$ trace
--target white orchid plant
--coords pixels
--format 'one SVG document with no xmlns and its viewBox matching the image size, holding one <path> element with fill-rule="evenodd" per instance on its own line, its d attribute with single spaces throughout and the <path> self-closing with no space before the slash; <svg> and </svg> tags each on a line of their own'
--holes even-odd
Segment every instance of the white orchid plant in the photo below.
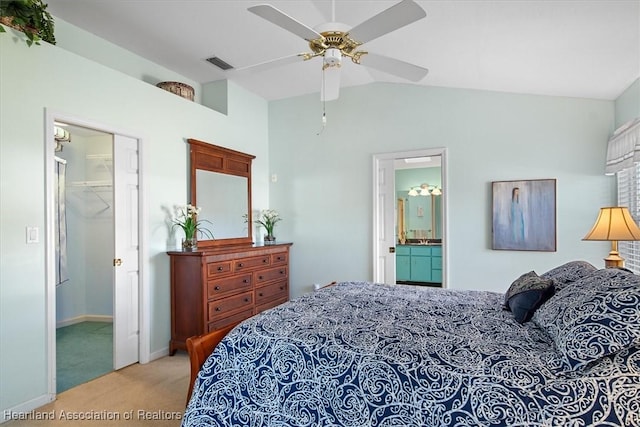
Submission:
<svg viewBox="0 0 640 427">
<path fill-rule="evenodd" d="M 213 239 L 214 237 L 210 230 L 201 225 L 204 222 L 211 224 L 211 222 L 207 220 L 198 220 L 197 217 L 201 211 L 201 208 L 190 204 L 185 205 L 175 205 L 174 208 L 176 215 L 172 220 L 173 225 L 172 227 L 178 226 L 183 229 L 185 235 L 185 239 L 192 239 L 197 238 L 197 234 L 199 233 L 204 236 Z"/>
<path fill-rule="evenodd" d="M 265 230 L 269 236 L 273 236 L 273 231 L 275 226 L 277 222 L 281 221 L 282 219 L 277 211 L 272 209 L 267 209 L 261 211 L 259 219 L 255 220 L 255 222 L 265 228 Z"/>
</svg>

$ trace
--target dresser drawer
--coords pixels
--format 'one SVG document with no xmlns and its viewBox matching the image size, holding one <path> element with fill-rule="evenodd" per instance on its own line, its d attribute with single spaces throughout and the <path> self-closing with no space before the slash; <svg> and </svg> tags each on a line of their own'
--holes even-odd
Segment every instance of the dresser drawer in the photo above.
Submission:
<svg viewBox="0 0 640 427">
<path fill-rule="evenodd" d="M 274 265 L 287 264 L 288 262 L 288 253 L 286 252 L 282 252 L 280 253 L 272 254 L 271 257 L 271 264 Z"/>
<path fill-rule="evenodd" d="M 208 302 L 208 317 L 209 321 L 212 321 L 219 317 L 225 317 L 234 312 L 245 309 L 250 309 L 253 305 L 253 292 L 249 291 L 244 293 L 221 299 Z"/>
<path fill-rule="evenodd" d="M 229 316 L 218 318 L 208 324 L 208 332 L 212 332 L 234 323 L 237 323 L 250 317 L 253 315 L 253 309 L 247 309 Z"/>
<path fill-rule="evenodd" d="M 287 281 L 278 281 L 255 289 L 255 301 L 256 305 L 260 305 L 272 300 L 277 299 L 284 297 L 288 297 L 288 290 Z"/>
<path fill-rule="evenodd" d="M 219 279 L 211 280 L 207 281 L 207 296 L 209 300 L 221 297 L 236 292 L 244 292 L 252 288 L 252 276 L 250 273 L 242 275 Z"/>
<path fill-rule="evenodd" d="M 256 257 L 244 258 L 234 261 L 234 271 L 237 272 L 258 267 L 264 267 L 270 265 L 270 258 L 269 254 L 264 256 Z"/>
<path fill-rule="evenodd" d="M 219 262 L 207 263 L 207 278 L 210 278 L 230 273 L 232 270 L 232 261 L 225 261 L 223 262 Z"/>
<path fill-rule="evenodd" d="M 261 305 L 256 305 L 255 310 L 255 314 L 261 313 L 261 312 L 266 310 L 277 306 L 287 302 L 288 301 L 288 297 L 284 297 L 282 298 L 273 300 Z"/>
<path fill-rule="evenodd" d="M 282 266 L 275 268 L 267 269 L 260 271 L 254 273 L 254 282 L 256 285 L 278 279 L 286 279 L 288 276 L 288 270 L 287 266 Z"/>
</svg>

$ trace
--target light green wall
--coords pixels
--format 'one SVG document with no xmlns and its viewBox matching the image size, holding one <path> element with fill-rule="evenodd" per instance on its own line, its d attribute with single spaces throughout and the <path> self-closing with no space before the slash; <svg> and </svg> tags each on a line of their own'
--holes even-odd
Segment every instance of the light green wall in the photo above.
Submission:
<svg viewBox="0 0 640 427">
<path fill-rule="evenodd" d="M 167 350 L 170 337 L 169 262 L 166 254 L 168 233 L 163 208 L 188 201 L 187 187 L 188 163 L 186 138 L 195 138 L 256 155 L 253 170 L 253 208 L 260 209 L 268 207 L 268 102 L 234 85 L 229 83 L 228 116 L 184 99 L 130 76 L 46 43 L 30 48 L 17 38 L 18 32 L 10 31 L 0 36 L 0 236 L 0 412 L 19 405 L 23 408 L 40 401 L 47 392 L 45 269 L 45 109 L 110 127 L 142 138 L 142 173 L 146 227 L 142 232 L 147 246 L 146 258 L 141 261 L 150 295 L 150 335 L 148 343 L 152 356 L 163 355 Z M 25 244 L 25 229 L 28 225 L 39 227 L 41 240 L 38 244 Z"/>
<path fill-rule="evenodd" d="M 191 85 L 194 89 L 196 102 L 200 102 L 202 95 L 201 85 L 197 82 L 187 78 L 173 71 L 151 62 L 137 55 L 80 28 L 70 24 L 59 18 L 55 17 L 55 31 L 57 46 L 62 47 L 68 51 L 101 64 L 109 68 L 119 71 L 137 79 L 154 85 L 163 81 L 177 81 Z"/>
<path fill-rule="evenodd" d="M 616 100 L 615 104 L 616 128 L 630 121 L 640 117 L 640 77 L 635 82 L 626 89 Z"/>
<path fill-rule="evenodd" d="M 269 112 L 269 143 L 271 173 L 277 173 L 278 181 L 270 184 L 271 207 L 280 210 L 284 219 L 279 225 L 278 237 L 293 241 L 291 279 L 292 296 L 311 290 L 312 283 L 327 283 L 333 280 L 364 280 L 372 278 L 372 158 L 373 154 L 443 147 L 447 148 L 446 183 L 448 235 L 447 240 L 449 287 L 460 289 L 483 289 L 503 292 L 521 273 L 535 269 L 539 273 L 568 260 L 585 259 L 599 266 L 608 251 L 606 243 L 581 241 L 592 225 L 599 207 L 613 203 L 613 178 L 604 176 L 605 143 L 614 126 L 614 102 L 607 101 L 524 95 L 457 89 L 379 83 L 366 86 L 342 89 L 339 100 L 327 103 L 327 127 L 320 135 L 321 107 L 316 94 L 271 102 Z M 491 181 L 557 178 L 557 252 L 491 251 Z"/>
<path fill-rule="evenodd" d="M 291 296 L 311 290 L 312 283 L 372 278 L 372 154 L 438 147 L 447 147 L 448 245 L 450 287 L 504 291 L 515 277 L 533 268 L 540 272 L 570 259 L 586 259 L 599 266 L 608 250 L 606 243 L 580 241 L 593 222 L 599 207 L 613 202 L 613 179 L 603 176 L 606 141 L 615 124 L 614 102 L 546 97 L 391 84 L 378 84 L 341 90 L 340 100 L 327 103 L 327 128 L 319 135 L 322 111 L 317 94 L 268 103 L 229 82 L 226 116 L 153 87 L 158 80 L 189 81 L 89 35 L 74 39 L 75 29 L 62 25 L 57 33 L 60 48 L 45 44 L 33 49 L 16 40 L 15 31 L 0 35 L 0 231 L 0 412 L 20 405 L 27 407 L 46 394 L 45 265 L 44 243 L 25 245 L 25 226 L 37 226 L 44 232 L 44 108 L 103 124 L 142 137 L 147 255 L 143 262 L 151 299 L 151 352 L 160 355 L 169 341 L 169 268 L 166 254 L 168 234 L 162 207 L 187 201 L 187 166 L 185 138 L 192 137 L 256 155 L 253 168 L 253 209 L 278 208 L 284 219 L 275 230 L 279 241 L 294 241 L 291 254 Z M 558 178 L 558 253 L 491 251 L 490 181 L 529 178 Z M 623 96 L 615 109 L 628 111 Z M 270 182 L 270 174 L 278 174 L 277 182 Z"/>
<path fill-rule="evenodd" d="M 427 168 L 396 169 L 395 176 L 395 183 L 396 191 L 408 191 L 412 188 L 424 183 L 431 185 L 441 186 L 441 167 L 430 167 Z"/>
</svg>

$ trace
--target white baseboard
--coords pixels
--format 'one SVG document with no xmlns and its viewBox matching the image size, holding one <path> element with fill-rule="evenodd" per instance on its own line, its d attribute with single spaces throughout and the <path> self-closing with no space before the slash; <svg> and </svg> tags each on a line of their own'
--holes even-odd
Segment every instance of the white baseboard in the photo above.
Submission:
<svg viewBox="0 0 640 427">
<path fill-rule="evenodd" d="M 98 322 L 113 323 L 113 316 L 103 315 L 83 315 L 79 316 L 73 318 L 61 320 L 56 322 L 56 328 L 64 327 L 83 322 L 91 321 L 92 322 Z"/>
<path fill-rule="evenodd" d="M 16 406 L 5 409 L 0 414 L 0 424 L 2 424 L 13 419 L 18 419 L 28 417 L 32 417 L 26 419 L 35 419 L 39 414 L 30 414 L 35 410 L 55 400 L 53 395 L 46 394 L 22 403 Z M 45 417 L 47 414 L 44 414 Z"/>
<path fill-rule="evenodd" d="M 157 351 L 150 353 L 149 358 L 149 360 L 144 362 L 141 360 L 140 362 L 141 364 L 150 362 L 155 360 L 169 355 L 169 347 L 165 347 Z"/>
</svg>

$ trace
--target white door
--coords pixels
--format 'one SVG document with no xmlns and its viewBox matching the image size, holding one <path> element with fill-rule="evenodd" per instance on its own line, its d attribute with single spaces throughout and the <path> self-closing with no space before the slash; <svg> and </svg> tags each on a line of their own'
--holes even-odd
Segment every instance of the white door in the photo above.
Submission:
<svg viewBox="0 0 640 427">
<path fill-rule="evenodd" d="M 114 237 L 115 241 L 114 268 L 114 369 L 119 369 L 139 361 L 139 263 L 138 202 L 138 148 L 136 139 L 119 135 L 114 135 L 113 154 L 114 176 Z"/>
<path fill-rule="evenodd" d="M 395 259 L 395 180 L 394 159 L 389 159 L 375 158 L 374 163 L 375 184 L 374 205 L 374 281 L 392 284 L 396 284 Z"/>
</svg>

